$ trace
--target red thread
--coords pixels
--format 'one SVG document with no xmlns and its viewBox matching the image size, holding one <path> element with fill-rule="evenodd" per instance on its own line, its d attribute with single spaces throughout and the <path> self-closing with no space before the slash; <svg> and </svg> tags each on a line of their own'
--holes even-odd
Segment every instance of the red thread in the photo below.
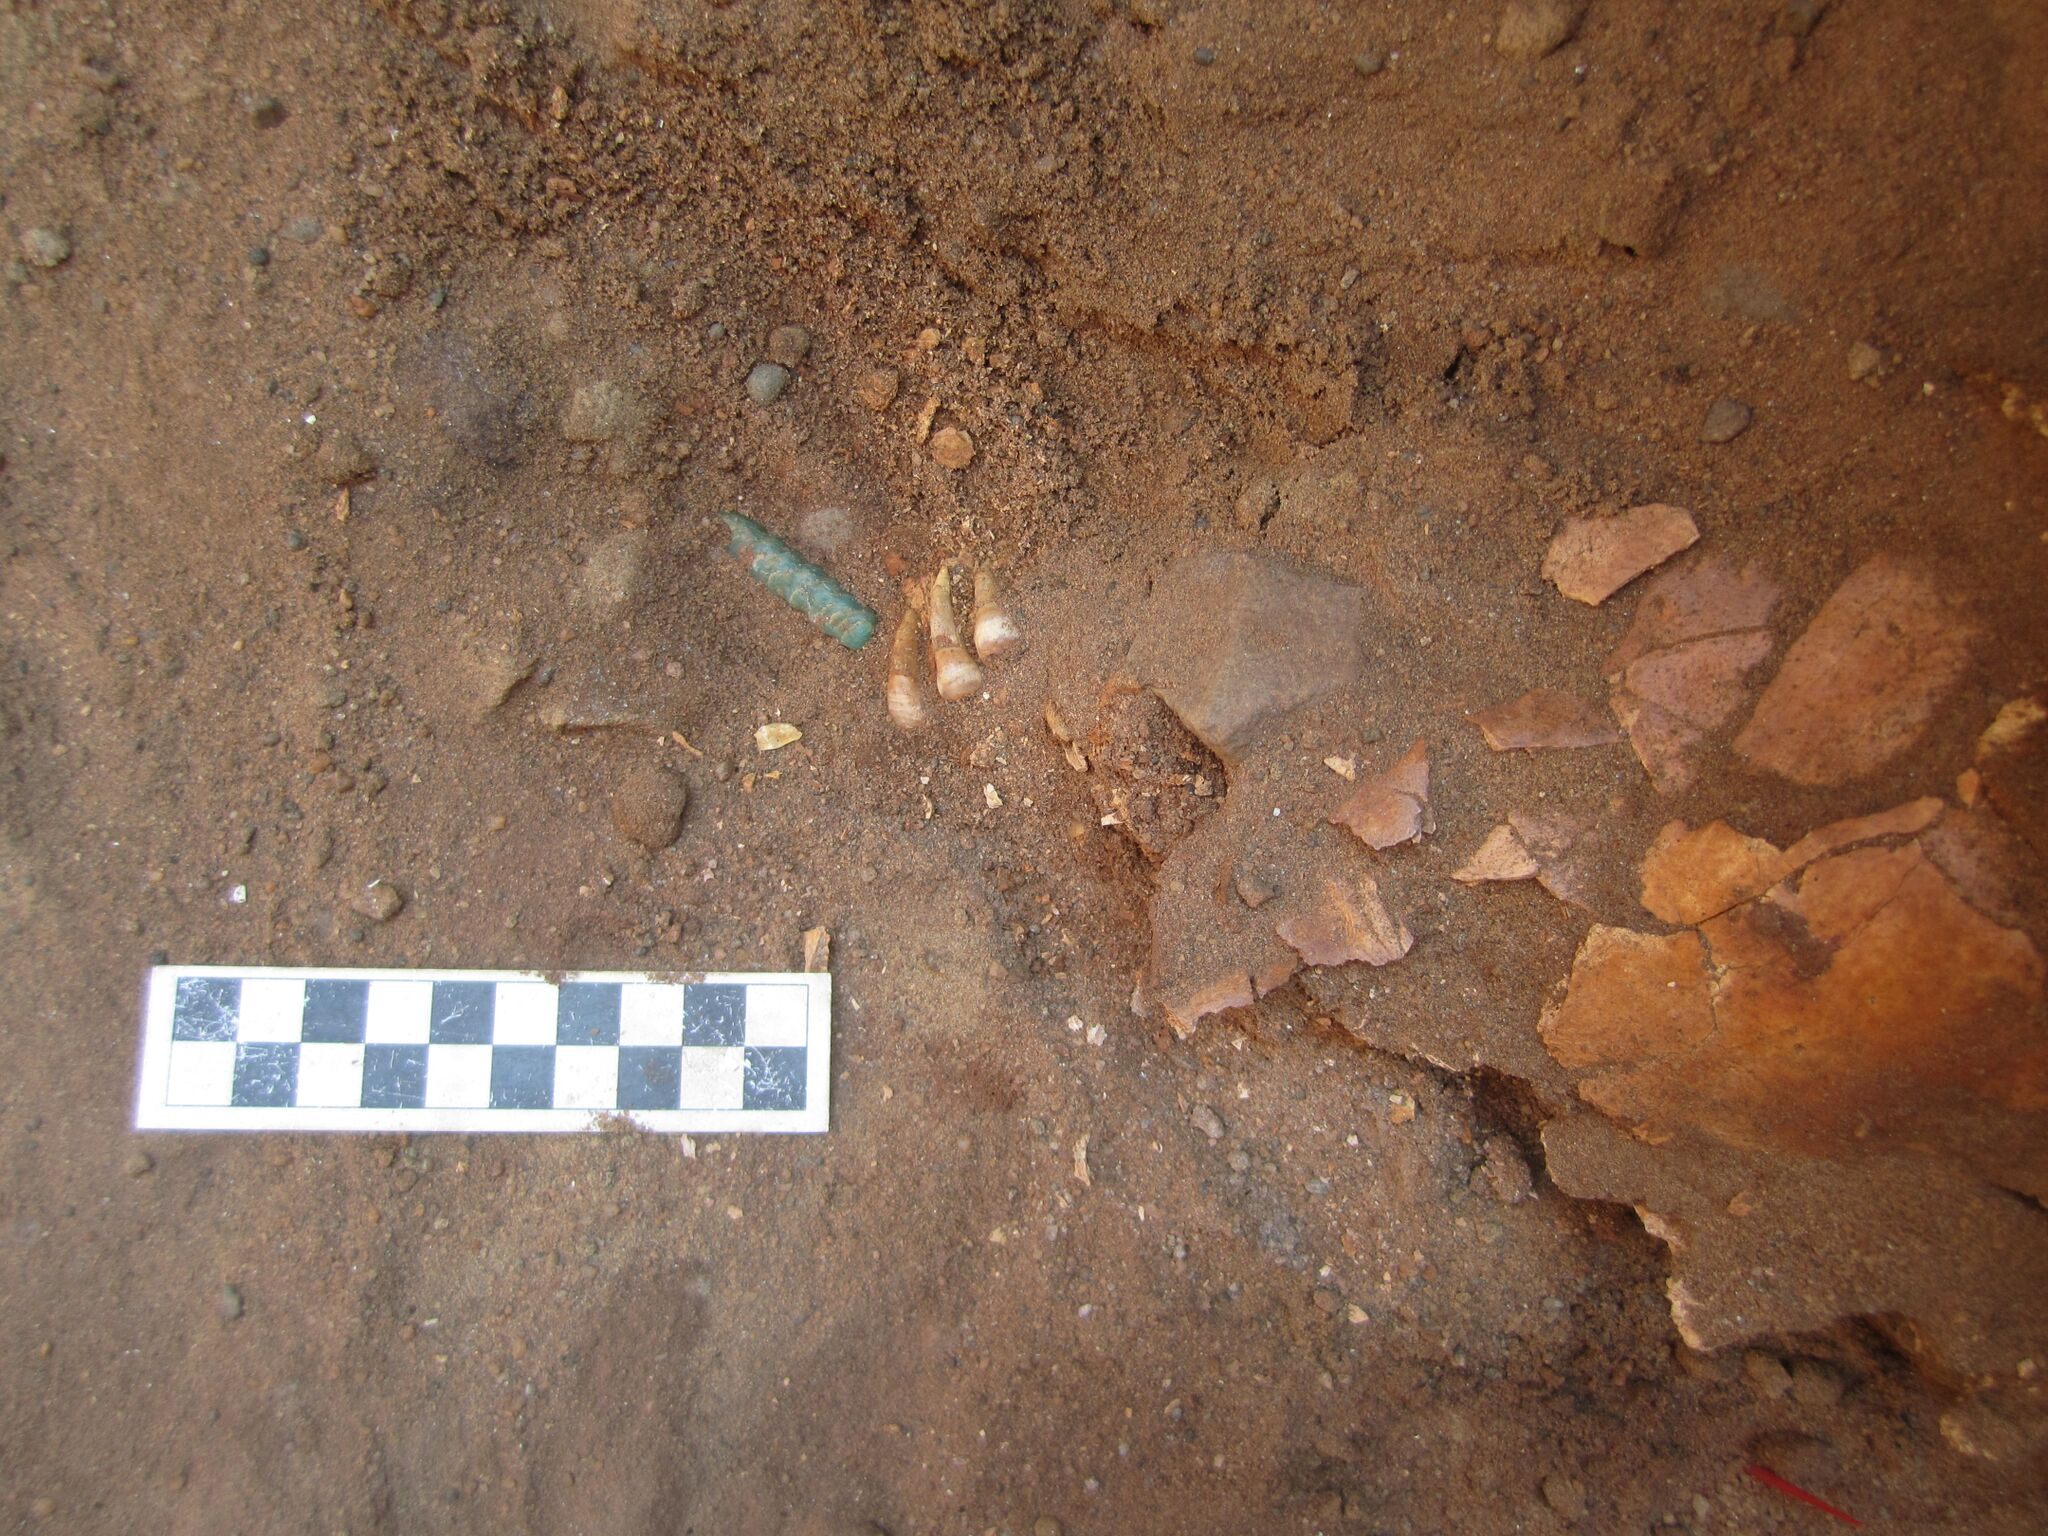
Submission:
<svg viewBox="0 0 2048 1536">
<path fill-rule="evenodd" d="M 1760 1464 L 1752 1464 L 1745 1469 L 1748 1476 L 1772 1489 L 1809 1505 L 1852 1527 L 1862 1528 L 1863 1522 L 1830 1504 Z"/>
</svg>

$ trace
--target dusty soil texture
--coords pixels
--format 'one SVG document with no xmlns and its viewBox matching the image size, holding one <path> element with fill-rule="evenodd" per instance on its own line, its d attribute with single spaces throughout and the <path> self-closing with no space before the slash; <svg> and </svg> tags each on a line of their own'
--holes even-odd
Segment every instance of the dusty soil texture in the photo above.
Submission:
<svg viewBox="0 0 2048 1536">
<path fill-rule="evenodd" d="M 2041 750 L 2048 557 L 2048 24 L 2027 0 L 1388 5 L 1196 0 L 383 0 L 377 6 L 18 1 L 0 11 L 0 976 L 0 1525 L 80 1532 L 1813 1532 L 1834 1522 L 1745 1472 L 1760 1464 L 1883 1531 L 2035 1531 L 2045 1495 Z M 140 980 L 154 961 L 574 968 L 790 968 L 813 925 L 834 932 L 834 1129 L 822 1139 L 147 1137 L 128 1131 Z M 1001 568 L 1025 643 L 909 735 L 882 708 L 900 588 L 949 558 Z M 1559 529 L 1647 504 L 1688 511 L 1700 538 L 1656 576 L 1573 601 L 1542 576 Z M 725 507 L 790 538 L 878 611 L 882 637 L 850 653 L 752 583 L 721 548 Z M 1598 746 L 1496 753 L 1466 716 L 1541 688 L 1621 715 Z M 1720 819 L 1735 894 L 1644 911 L 1641 861 Z M 1405 840 L 1371 851 L 1329 814 L 1423 741 L 1428 798 L 1374 803 Z M 1819 827 L 1930 798 L 1932 818 L 1816 860 L 1781 854 Z M 1451 880 L 1498 826 L 1513 868 L 1539 879 Z M 1884 1052 L 1851 1018 L 1886 980 Z M 1708 590 L 1740 593 L 1741 621 L 1695 623 Z M 1646 976 L 1697 989 L 1666 1008 L 1628 991 Z M 771 755 L 753 737 L 773 719 L 804 733 Z"/>
</svg>

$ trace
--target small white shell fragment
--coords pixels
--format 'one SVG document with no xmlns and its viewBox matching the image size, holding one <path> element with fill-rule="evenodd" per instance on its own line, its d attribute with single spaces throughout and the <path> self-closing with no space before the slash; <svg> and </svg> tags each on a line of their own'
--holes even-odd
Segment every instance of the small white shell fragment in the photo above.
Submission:
<svg viewBox="0 0 2048 1536">
<path fill-rule="evenodd" d="M 758 727 L 753 735 L 757 750 L 764 752 L 775 751 L 802 739 L 802 730 L 786 722 L 772 722 Z"/>
<path fill-rule="evenodd" d="M 999 809 L 1005 804 L 993 783 L 984 783 L 984 800 L 989 809 Z"/>
<path fill-rule="evenodd" d="M 1342 758 L 1332 755 L 1323 760 L 1325 766 L 1340 777 L 1348 781 L 1356 781 L 1356 761 L 1352 758 Z"/>
</svg>

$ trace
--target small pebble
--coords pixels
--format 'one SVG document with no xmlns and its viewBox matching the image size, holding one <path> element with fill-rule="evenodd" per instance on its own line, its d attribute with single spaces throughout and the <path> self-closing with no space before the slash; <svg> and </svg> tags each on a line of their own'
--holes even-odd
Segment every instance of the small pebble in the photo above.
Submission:
<svg viewBox="0 0 2048 1536">
<path fill-rule="evenodd" d="M 931 456 L 940 466 L 952 471 L 962 471 L 971 464 L 975 455 L 975 446 L 971 435 L 961 429 L 946 427 L 933 434 L 930 443 Z"/>
<path fill-rule="evenodd" d="M 900 375 L 893 369 L 873 369 L 862 375 L 855 388 L 856 397 L 871 410 L 878 413 L 885 411 L 895 401 L 900 389 Z"/>
<path fill-rule="evenodd" d="M 19 243 L 28 262 L 39 268 L 54 269 L 68 260 L 72 252 L 71 242 L 63 232 L 52 228 L 37 226 L 24 232 Z"/>
<path fill-rule="evenodd" d="M 1724 397 L 1713 404 L 1704 417 L 1698 435 L 1701 442 L 1711 444 L 1725 444 L 1746 432 L 1752 423 L 1753 411 L 1749 405 L 1737 399 Z"/>
<path fill-rule="evenodd" d="M 1574 0 L 1508 0 L 1496 28 L 1495 47 L 1505 57 L 1527 62 L 1542 58 L 1570 40 L 1578 24 L 1580 8 Z"/>
<path fill-rule="evenodd" d="M 395 918 L 404 907 L 405 899 L 401 892 L 386 880 L 378 879 L 365 886 L 350 903 L 353 910 L 372 921 L 383 923 Z"/>
<path fill-rule="evenodd" d="M 50 1518 L 56 1513 L 58 1507 L 54 1499 L 46 1496 L 34 1498 L 29 1507 L 30 1513 L 34 1519 L 43 1520 Z"/>
<path fill-rule="evenodd" d="M 1219 1140 L 1226 1134 L 1227 1126 L 1215 1109 L 1207 1104 L 1198 1104 L 1189 1112 L 1190 1123 L 1212 1141 Z"/>
<path fill-rule="evenodd" d="M 242 1317 L 245 1310 L 245 1303 L 242 1294 L 234 1284 L 228 1284 L 223 1287 L 219 1297 L 218 1306 L 219 1315 L 224 1322 L 232 1322 Z"/>
<path fill-rule="evenodd" d="M 294 528 L 286 531 L 284 538 L 285 546 L 289 551 L 296 552 L 304 550 L 307 545 L 306 536 L 299 530 Z"/>
<path fill-rule="evenodd" d="M 1217 54 L 1213 48 L 1206 46 L 1196 48 L 1193 52 L 1193 58 L 1195 63 L 1202 66 L 1210 66 L 1216 62 Z"/>
<path fill-rule="evenodd" d="M 1342 1306 L 1342 1294 L 1332 1287 L 1322 1286 L 1316 1288 L 1312 1293 L 1312 1299 L 1317 1310 L 1328 1316 L 1335 1316 Z"/>
<path fill-rule="evenodd" d="M 1232 1151 L 1228 1157 L 1228 1165 L 1234 1172 L 1245 1173 L 1250 1170 L 1252 1162 L 1249 1153 L 1240 1148 Z"/>
<path fill-rule="evenodd" d="M 747 394 L 757 405 L 766 406 L 773 404 L 785 390 L 790 378 L 789 370 L 779 363 L 764 361 L 755 365 L 748 374 L 745 385 Z"/>
<path fill-rule="evenodd" d="M 1032 1529 L 1033 1536 L 1063 1536 L 1063 1527 L 1060 1521 L 1050 1516 L 1041 1516 L 1034 1521 Z"/>
<path fill-rule="evenodd" d="M 127 1174 L 131 1177 L 142 1177 L 152 1172 L 155 1167 L 154 1158 L 146 1152 L 138 1150 L 130 1155 L 125 1166 Z"/>
<path fill-rule="evenodd" d="M 693 318 L 703 310 L 708 301 L 709 286 L 702 278 L 694 278 L 685 282 L 678 290 L 671 304 L 672 311 L 680 318 Z"/>
<path fill-rule="evenodd" d="M 611 810 L 614 826 L 622 836 L 650 851 L 659 851 L 674 843 L 680 832 L 688 803 L 687 785 L 680 775 L 664 767 L 649 764 L 628 773 L 613 797 Z"/>
<path fill-rule="evenodd" d="M 797 367 L 808 354 L 811 344 L 810 334 L 804 327 L 792 324 L 776 327 L 767 339 L 766 356 L 773 363 L 789 369 Z"/>
<path fill-rule="evenodd" d="M 1544 1477 L 1541 1486 L 1542 1496 L 1551 1509 L 1568 1523 L 1583 1517 L 1587 1509 L 1586 1493 L 1582 1485 L 1570 1477 L 1554 1473 Z"/>
<path fill-rule="evenodd" d="M 274 129 L 284 122 L 288 114 L 284 104 L 274 96 L 262 95 L 251 98 L 248 103 L 248 112 L 251 122 L 259 129 Z"/>
<path fill-rule="evenodd" d="M 1848 376 L 1853 381 L 1859 382 L 1876 374 L 1882 366 L 1883 355 L 1880 349 L 1868 340 L 1859 340 L 1849 348 L 1847 362 Z"/>
<path fill-rule="evenodd" d="M 271 259 L 271 252 L 267 247 L 259 245 L 250 247 L 245 254 L 245 259 L 250 266 L 258 268 L 266 267 Z"/>
<path fill-rule="evenodd" d="M 1378 49 L 1366 49 L 1355 55 L 1353 61 L 1354 67 L 1361 76 L 1370 77 L 1379 73 L 1386 67 L 1386 55 Z"/>
</svg>

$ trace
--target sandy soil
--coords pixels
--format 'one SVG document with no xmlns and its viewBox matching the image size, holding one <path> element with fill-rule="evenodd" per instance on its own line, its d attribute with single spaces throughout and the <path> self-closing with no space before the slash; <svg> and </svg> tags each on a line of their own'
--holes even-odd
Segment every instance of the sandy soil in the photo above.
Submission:
<svg viewBox="0 0 2048 1536">
<path fill-rule="evenodd" d="M 1760 1461 L 1882 1530 L 2034 1530 L 2048 1477 L 2031 1364 L 2005 1374 L 1993 1428 L 1964 1436 L 1972 1386 L 1871 1317 L 1704 1354 L 1684 1346 L 1665 1300 L 1669 1256 L 1626 1206 L 1569 1199 L 1546 1176 L 1540 1126 L 1572 1092 L 1536 1034 L 1594 914 L 1532 886 L 1466 890 L 1447 876 L 1512 806 L 1595 815 L 1637 855 L 1665 819 L 1722 815 L 1783 845 L 1823 821 L 1948 792 L 1990 716 L 2047 670 L 2048 444 L 2024 416 L 2048 391 L 2041 283 L 2048 246 L 2048 31 L 2025 3 L 1589 4 L 1550 53 L 1505 56 L 1492 5 L 555 0 L 547 4 L 53 4 L 0 13 L 0 348 L 0 967 L 14 996 L 0 1029 L 0 1521 L 73 1531 L 1822 1531 L 1832 1522 L 1744 1475 Z M 835 1126 L 821 1139 L 136 1137 L 128 1131 L 140 979 L 151 961 L 471 966 L 789 968 L 810 925 L 835 933 Z M 1181 1038 L 1134 1011 L 1157 872 L 1043 728 L 1046 701 L 1098 748 L 1140 728 L 1103 705 L 1172 559 L 1250 550 L 1360 585 L 1375 604 L 1371 719 L 1300 725 L 1285 749 L 1307 785 L 1343 750 L 1383 767 L 1417 734 L 1432 741 L 1437 829 L 1388 882 L 1417 939 L 1399 966 L 1294 982 Z M 1910 558 L 1986 636 L 1912 750 L 1848 787 L 1803 787 L 1712 751 L 1693 787 L 1660 794 L 1626 747 L 1495 755 L 1463 715 L 1538 685 L 1594 696 L 1631 606 L 1566 603 L 1537 574 L 1563 518 L 1653 500 L 1689 507 L 1713 551 L 1772 565 L 1795 632 L 1871 554 Z M 918 735 L 893 732 L 881 707 L 886 641 L 850 654 L 751 584 L 720 549 L 723 506 L 794 538 L 894 623 L 899 578 L 955 556 L 1004 568 L 1027 647 Z M 690 784 L 680 840 L 651 854 L 614 828 L 614 793 L 651 763 Z M 743 382 L 785 324 L 810 335 L 780 398 L 756 405 Z M 1700 440 L 1722 398 L 1751 408 L 1739 437 Z M 926 429 L 972 437 L 965 469 L 935 462 Z M 752 733 L 777 718 L 805 733 L 770 759 Z M 363 900 L 374 879 L 406 895 L 387 921 Z"/>
</svg>

